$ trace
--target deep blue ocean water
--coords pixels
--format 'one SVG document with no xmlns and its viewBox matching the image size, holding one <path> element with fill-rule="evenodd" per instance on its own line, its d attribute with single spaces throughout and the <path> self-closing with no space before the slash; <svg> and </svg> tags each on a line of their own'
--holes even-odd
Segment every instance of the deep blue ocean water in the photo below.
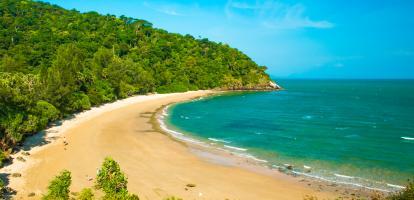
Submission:
<svg viewBox="0 0 414 200">
<path fill-rule="evenodd" d="M 222 147 L 242 154 L 251 155 L 269 162 L 263 164 L 274 167 L 289 164 L 294 166 L 294 171 L 305 172 L 305 166 L 312 167 L 311 172 L 305 174 L 340 182 L 350 183 L 389 190 L 394 187 L 389 184 L 404 185 L 408 178 L 414 178 L 414 80 L 281 80 L 277 82 L 286 90 L 271 92 L 232 92 L 174 105 L 168 108 L 169 116 L 165 119 L 168 127 L 205 142 L 212 143 Z"/>
</svg>

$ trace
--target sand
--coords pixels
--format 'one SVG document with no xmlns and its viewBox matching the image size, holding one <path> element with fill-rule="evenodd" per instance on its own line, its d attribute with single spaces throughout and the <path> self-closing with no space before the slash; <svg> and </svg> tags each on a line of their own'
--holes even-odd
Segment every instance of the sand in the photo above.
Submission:
<svg viewBox="0 0 414 200">
<path fill-rule="evenodd" d="M 62 125 L 50 128 L 44 136 L 49 143 L 39 146 L 33 146 L 29 139 L 26 145 L 30 155 L 24 155 L 20 152 L 12 157 L 22 156 L 26 161 L 22 162 L 15 159 L 12 165 L 0 169 L 1 173 L 21 173 L 22 177 L 10 178 L 9 186 L 17 191 L 16 199 L 40 199 L 45 192 L 49 181 L 62 170 L 66 169 L 72 172 L 72 182 L 71 191 L 77 192 L 86 187 L 93 187 L 96 173 L 105 157 L 110 156 L 118 162 L 128 178 L 128 187 L 129 191 L 138 195 L 142 199 L 163 199 L 170 196 L 180 197 L 186 200 L 195 199 L 258 199 L 262 200 L 271 199 L 302 199 L 307 195 L 317 196 L 321 199 L 332 198 L 334 194 L 313 189 L 300 182 L 296 179 L 281 173 L 271 176 L 243 168 L 209 162 L 193 153 L 192 148 L 173 139 L 169 136 L 155 130 L 151 119 L 152 113 L 164 105 L 214 93 L 213 91 L 194 91 L 183 93 L 147 95 L 133 97 L 86 111 L 69 120 L 65 120 Z M 195 187 L 186 188 L 186 184 L 195 184 Z M 31 193 L 35 193 L 34 197 L 27 197 Z"/>
</svg>

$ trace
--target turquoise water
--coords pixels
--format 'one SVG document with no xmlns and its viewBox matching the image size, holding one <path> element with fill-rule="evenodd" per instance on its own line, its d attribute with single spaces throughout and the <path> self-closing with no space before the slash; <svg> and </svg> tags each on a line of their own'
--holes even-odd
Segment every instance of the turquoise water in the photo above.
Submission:
<svg viewBox="0 0 414 200">
<path fill-rule="evenodd" d="M 396 187 L 389 184 L 403 185 L 408 178 L 414 178 L 414 139 L 414 113 L 414 81 L 410 80 L 281 80 L 277 83 L 283 86 L 286 90 L 273 92 L 238 92 L 209 97 L 200 100 L 177 104 L 168 109 L 167 125 L 170 128 L 202 141 L 218 145 L 229 150 L 268 161 L 263 165 L 274 166 L 293 165 L 296 172 L 304 172 L 304 165 L 311 167 L 311 172 L 306 175 L 324 178 L 333 181 L 357 184 L 369 187 L 391 190 Z"/>
</svg>

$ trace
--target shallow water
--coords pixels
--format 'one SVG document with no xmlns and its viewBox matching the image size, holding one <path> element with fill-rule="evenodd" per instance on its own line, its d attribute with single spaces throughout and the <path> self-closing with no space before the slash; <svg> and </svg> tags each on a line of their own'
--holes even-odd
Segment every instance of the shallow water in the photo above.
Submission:
<svg viewBox="0 0 414 200">
<path fill-rule="evenodd" d="M 304 172 L 306 168 L 311 168 L 311 172 L 304 174 L 334 181 L 388 190 L 396 189 L 398 185 L 403 185 L 409 177 L 414 179 L 414 81 L 406 80 L 282 80 L 277 82 L 287 90 L 272 92 L 243 92 L 229 93 L 179 104 L 169 107 L 166 121 L 167 127 L 182 133 L 186 136 L 198 139 L 207 143 L 214 143 L 220 145 L 224 148 L 248 156 L 253 156 L 258 160 L 263 160 L 263 164 L 274 166 L 293 165 L 296 172 Z"/>
</svg>

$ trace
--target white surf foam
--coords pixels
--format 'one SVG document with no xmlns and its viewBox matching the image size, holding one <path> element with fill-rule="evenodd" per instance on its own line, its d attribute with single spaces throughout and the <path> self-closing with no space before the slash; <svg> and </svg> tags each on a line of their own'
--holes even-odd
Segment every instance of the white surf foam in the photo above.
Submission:
<svg viewBox="0 0 414 200">
<path fill-rule="evenodd" d="M 330 182 L 338 184 L 347 185 L 364 188 L 371 190 L 373 190 L 385 192 L 391 192 L 390 190 L 382 189 L 383 188 L 372 187 L 366 186 L 358 183 L 350 182 L 343 181 L 333 180 L 329 178 L 325 178 L 325 177 L 312 174 L 295 171 L 291 171 L 296 174 L 301 175 L 312 178 L 317 179 L 328 182 Z"/>
<path fill-rule="evenodd" d="M 221 139 L 211 138 L 209 138 L 207 139 L 215 142 L 219 142 L 226 143 L 228 144 L 232 142 Z"/>
<path fill-rule="evenodd" d="M 240 151 L 247 151 L 247 149 L 242 148 L 228 145 L 224 145 L 224 147 L 231 149 L 232 149 Z"/>
<path fill-rule="evenodd" d="M 381 187 L 382 188 L 372 187 L 367 186 L 364 184 L 360 184 L 353 181 L 351 182 L 334 179 L 323 176 L 319 176 L 312 173 L 306 173 L 295 171 L 291 171 L 296 174 L 305 176 L 325 181 L 329 182 L 333 182 L 338 184 L 351 185 L 356 187 L 360 187 L 365 188 L 371 190 L 375 190 L 385 192 L 389 192 L 394 191 L 393 187 L 394 188 L 399 190 L 405 188 L 402 186 L 391 184 L 383 184 L 391 188 L 389 190 L 385 189 Z M 166 125 L 163 120 L 168 114 L 168 106 L 163 109 L 162 114 L 158 119 L 160 126 L 163 130 L 171 135 L 175 138 L 182 141 L 187 142 L 194 143 L 204 147 L 211 147 L 216 143 L 205 143 L 201 141 L 188 137 L 187 137 L 182 133 L 169 129 Z M 246 158 L 254 160 L 258 162 L 268 163 L 268 160 L 260 159 L 254 156 L 247 153 L 239 153 L 244 152 L 248 150 L 248 149 L 227 145 L 222 145 L 226 148 L 215 148 L 234 153 L 237 156 Z M 339 174 L 334 174 L 334 176 L 344 179 L 353 180 L 357 179 L 355 177 Z M 215 138 L 207 138 L 210 140 L 215 142 L 230 143 L 229 141 L 219 139 Z M 414 138 L 408 137 L 401 137 L 402 139 L 409 140 L 414 140 Z M 310 169 L 310 166 L 304 165 L 304 169 Z M 273 167 L 278 167 L 277 165 L 273 165 Z"/>
<path fill-rule="evenodd" d="M 405 187 L 403 186 L 392 184 L 387 183 L 387 187 L 388 186 L 400 189 L 405 189 Z"/>
<path fill-rule="evenodd" d="M 233 153 L 236 155 L 240 157 L 246 158 L 249 159 L 260 162 L 267 163 L 268 163 L 268 161 L 263 159 L 258 158 L 250 154 L 244 153 Z"/>
<path fill-rule="evenodd" d="M 352 179 L 356 177 L 344 175 L 335 173 L 334 175 L 341 178 Z"/>
</svg>

